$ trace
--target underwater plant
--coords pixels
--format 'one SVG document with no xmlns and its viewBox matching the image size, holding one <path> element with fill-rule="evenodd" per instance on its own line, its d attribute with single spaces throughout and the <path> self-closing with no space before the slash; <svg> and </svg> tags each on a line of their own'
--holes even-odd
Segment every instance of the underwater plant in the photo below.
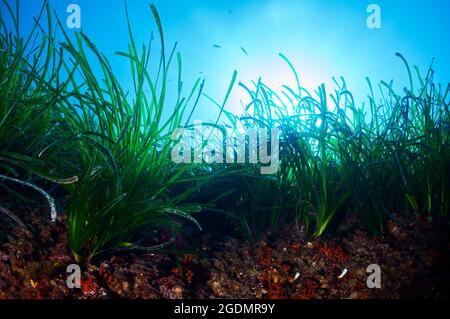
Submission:
<svg viewBox="0 0 450 319">
<path fill-rule="evenodd" d="M 54 105 L 63 99 L 63 92 L 68 80 L 63 81 L 60 76 L 61 61 L 54 47 L 51 17 L 48 6 L 43 6 L 29 34 L 25 38 L 20 34 L 19 13 L 19 2 L 16 0 L 16 7 L 12 8 L 7 1 L 3 0 L 6 16 L 0 15 L 0 166 L 0 187 L 21 201 L 29 201 L 21 190 L 15 189 L 14 185 L 18 185 L 38 192 L 47 200 L 50 207 L 52 220 L 56 219 L 56 211 L 54 199 L 38 185 L 44 180 L 49 180 L 61 184 L 77 182 L 76 176 L 66 179 L 58 177 L 55 172 L 56 162 L 50 158 L 44 159 L 38 159 L 38 152 L 56 136 L 55 124 L 57 119 Z M 45 13 L 47 18 L 48 34 L 44 35 L 38 32 Z M 21 220 L 2 205 L 0 210 L 17 222 Z M 5 22 L 8 17 L 14 22 L 11 31 Z"/>
<path fill-rule="evenodd" d="M 175 142 L 170 139 L 170 133 L 176 128 L 184 126 L 183 119 L 187 106 L 195 95 L 201 93 L 201 83 L 198 79 L 186 97 L 182 97 L 181 58 L 179 54 L 175 55 L 175 46 L 168 56 L 166 55 L 163 31 L 158 13 L 152 4 L 151 9 L 159 31 L 161 52 L 157 66 L 158 74 L 153 78 L 149 69 L 151 43 L 138 52 L 127 11 L 128 28 L 130 39 L 128 51 L 115 53 L 129 62 L 133 83 L 133 96 L 126 92 L 116 78 L 107 59 L 83 33 L 77 33 L 75 44 L 64 31 L 65 41 L 61 48 L 70 55 L 71 60 L 64 60 L 66 71 L 76 70 L 81 81 L 72 78 L 70 96 L 60 104 L 61 120 L 66 136 L 49 145 L 40 153 L 43 157 L 47 151 L 57 148 L 67 162 L 64 166 L 66 170 L 79 176 L 78 183 L 67 186 L 70 196 L 68 204 L 69 244 L 76 259 L 88 261 L 105 250 L 125 248 L 142 249 L 155 249 L 167 246 L 174 240 L 179 224 L 175 218 L 180 217 L 193 223 L 200 229 L 202 228 L 190 214 L 201 210 L 197 205 L 181 206 L 182 201 L 194 190 L 190 189 L 175 195 L 169 190 L 177 184 L 202 177 L 186 177 L 185 173 L 191 167 L 186 164 L 175 164 L 171 161 L 170 152 Z M 178 80 L 178 96 L 170 111 L 166 99 L 169 67 L 176 57 Z M 165 242 L 149 247 L 143 243 L 152 227 L 169 229 L 174 235 Z M 91 62 L 88 58 L 89 53 L 94 56 L 101 68 L 101 78 L 94 73 Z M 68 152 L 71 158 L 63 155 Z M 167 111 L 171 112 L 166 120 Z"/>
<path fill-rule="evenodd" d="M 297 209 L 300 213 L 299 218 L 307 227 L 313 219 L 315 221 L 315 234 L 320 236 L 348 195 L 343 187 L 342 179 L 337 170 L 330 145 L 335 141 L 330 129 L 333 115 L 328 109 L 325 89 L 323 85 L 318 90 L 319 99 L 317 100 L 311 97 L 307 91 L 307 97 L 301 98 L 303 89 L 298 86 L 296 94 L 293 89 L 288 88 L 287 93 L 292 94 L 298 104 L 294 104 L 291 98 L 292 105 L 287 105 L 276 92 L 258 80 L 253 90 L 242 84 L 252 98 L 250 104 L 246 106 L 246 114 L 242 119 L 246 122 L 245 125 L 265 125 L 269 127 L 278 126 L 282 132 L 282 140 L 280 144 L 280 170 L 278 174 L 279 181 L 288 195 L 283 197 L 286 202 L 281 203 L 282 207 L 290 207 L 291 213 Z M 299 113 L 290 115 L 290 108 Z M 286 61 L 290 63 L 285 57 L 281 55 Z M 297 75 L 291 66 L 298 81 Z"/>
<path fill-rule="evenodd" d="M 378 234 L 391 213 L 397 211 L 433 214 L 440 219 L 447 220 L 450 189 L 448 171 L 450 163 L 449 148 L 449 108 L 448 99 L 450 84 L 444 89 L 433 81 L 434 72 L 431 65 L 424 80 L 416 67 L 419 89 L 414 93 L 410 69 L 403 56 L 397 54 L 406 64 L 412 87 L 401 94 L 394 93 L 391 84 L 381 81 L 378 87 L 383 100 L 376 102 L 371 82 L 367 79 L 370 91 L 368 107 L 358 107 L 343 78 L 340 83 L 334 78 L 336 88 L 333 94 L 328 95 L 323 84 L 312 94 L 301 86 L 296 70 L 286 57 L 280 54 L 292 71 L 298 87 L 283 86 L 282 92 L 277 92 L 266 85 L 259 78 L 251 88 L 240 82 L 240 86 L 248 92 L 249 100 L 241 117 L 226 112 L 228 123 L 236 129 L 239 124 L 247 128 L 278 127 L 282 131 L 280 145 L 280 169 L 271 187 L 264 189 L 266 182 L 253 172 L 254 177 L 250 188 L 241 190 L 239 197 L 251 202 L 256 198 L 250 194 L 258 194 L 258 197 L 273 200 L 269 207 L 270 222 L 264 222 L 260 210 L 247 205 L 245 213 L 239 210 L 239 204 L 228 208 L 242 218 L 240 223 L 251 229 L 273 226 L 279 222 L 297 220 L 320 236 L 339 215 L 356 214 L 361 224 L 373 234 Z"/>
<path fill-rule="evenodd" d="M 393 94 L 398 111 L 397 129 L 401 130 L 399 141 L 394 154 L 402 180 L 403 191 L 410 207 L 418 214 L 433 214 L 441 219 L 446 219 L 450 208 L 449 204 L 450 198 L 450 177 L 449 173 L 450 163 L 450 112 L 449 105 L 450 83 L 444 88 L 434 82 L 434 71 L 431 64 L 425 77 L 422 77 L 417 67 L 414 68 L 416 72 L 419 84 L 419 88 L 415 91 L 409 65 L 403 57 L 397 54 L 405 63 L 410 81 L 410 89 L 405 88 L 403 97 Z"/>
</svg>

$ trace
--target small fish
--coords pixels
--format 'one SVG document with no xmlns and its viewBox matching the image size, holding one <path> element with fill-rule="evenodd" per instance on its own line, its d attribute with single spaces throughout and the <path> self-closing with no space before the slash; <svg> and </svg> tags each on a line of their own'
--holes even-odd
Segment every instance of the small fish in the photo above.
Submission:
<svg viewBox="0 0 450 319">
<path fill-rule="evenodd" d="M 300 274 L 301 273 L 297 272 L 294 277 L 293 280 L 293 281 L 297 280 L 300 276 Z"/>
<path fill-rule="evenodd" d="M 248 52 L 242 47 L 240 47 L 243 52 L 248 56 Z"/>
<path fill-rule="evenodd" d="M 217 48 L 221 48 L 221 46 L 216 44 L 214 44 L 213 47 Z"/>
<path fill-rule="evenodd" d="M 340 275 L 339 274 L 338 279 L 341 279 L 347 274 L 348 270 L 349 269 L 345 268 L 344 269 Z"/>
</svg>

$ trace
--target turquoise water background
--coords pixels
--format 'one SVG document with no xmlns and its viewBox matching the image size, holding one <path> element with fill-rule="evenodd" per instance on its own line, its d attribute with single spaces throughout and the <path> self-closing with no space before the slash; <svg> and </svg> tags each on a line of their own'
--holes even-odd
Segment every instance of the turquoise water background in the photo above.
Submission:
<svg viewBox="0 0 450 319">
<path fill-rule="evenodd" d="M 418 65 L 424 74 L 434 56 L 435 58 L 436 79 L 445 84 L 450 81 L 450 18 L 450 0 L 415 1 L 397 0 L 372 1 L 350 0 L 341 1 L 321 0 L 265 0 L 253 1 L 197 0 L 154 0 L 162 20 L 168 50 L 176 41 L 183 58 L 183 77 L 186 87 L 193 84 L 197 77 L 206 78 L 205 92 L 219 101 L 223 99 L 234 69 L 238 71 L 238 80 L 247 84 L 261 76 L 272 88 L 280 88 L 282 84 L 294 85 L 294 80 L 287 65 L 277 54 L 281 52 L 290 59 L 299 72 L 301 84 L 312 90 L 324 81 L 329 91 L 333 88 L 331 76 L 344 76 L 350 89 L 355 95 L 358 106 L 365 101 L 368 90 L 365 77 L 370 77 L 374 81 L 394 79 L 395 88 L 400 89 L 407 85 L 407 74 L 403 64 L 394 54 L 398 52 L 402 53 L 411 65 Z M 128 65 L 123 58 L 113 56 L 116 50 L 125 50 L 128 42 L 124 0 L 50 0 L 51 7 L 64 23 L 67 17 L 66 9 L 69 4 L 78 4 L 81 9 L 81 28 L 110 59 L 116 74 L 126 88 L 130 80 Z M 128 0 L 128 6 L 131 20 L 138 44 L 147 42 L 152 31 L 157 32 L 151 13 L 148 0 Z M 43 4 L 43 0 L 21 0 L 21 30 L 26 33 Z M 381 12 L 381 29 L 369 29 L 365 23 L 368 17 L 367 6 L 373 3 L 379 5 Z M 206 120 L 215 118 L 218 109 L 204 97 L 194 117 Z M 240 100 L 246 100 L 245 92 L 236 85 L 226 109 L 240 112 Z M 66 28 L 70 35 L 77 30 Z M 157 69 L 157 58 L 151 68 Z M 175 87 L 176 79 L 174 75 L 171 79 Z M 2 14 L 5 7 L 1 4 Z M 158 54 L 157 47 L 154 56 Z"/>
</svg>

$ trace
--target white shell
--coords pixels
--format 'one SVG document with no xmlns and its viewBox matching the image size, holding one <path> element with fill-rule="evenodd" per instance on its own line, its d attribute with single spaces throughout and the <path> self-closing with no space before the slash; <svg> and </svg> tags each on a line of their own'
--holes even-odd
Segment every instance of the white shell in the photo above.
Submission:
<svg viewBox="0 0 450 319">
<path fill-rule="evenodd" d="M 341 279 L 347 274 L 348 270 L 347 268 L 344 268 L 342 272 L 338 277 L 338 279 Z"/>
</svg>

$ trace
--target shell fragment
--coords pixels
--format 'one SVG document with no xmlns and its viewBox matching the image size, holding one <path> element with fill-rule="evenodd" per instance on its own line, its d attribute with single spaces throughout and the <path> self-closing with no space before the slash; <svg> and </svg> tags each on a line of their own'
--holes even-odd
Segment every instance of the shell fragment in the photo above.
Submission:
<svg viewBox="0 0 450 319">
<path fill-rule="evenodd" d="M 338 277 L 338 279 L 341 279 L 347 274 L 348 270 L 347 268 L 344 268 L 342 272 Z"/>
</svg>

